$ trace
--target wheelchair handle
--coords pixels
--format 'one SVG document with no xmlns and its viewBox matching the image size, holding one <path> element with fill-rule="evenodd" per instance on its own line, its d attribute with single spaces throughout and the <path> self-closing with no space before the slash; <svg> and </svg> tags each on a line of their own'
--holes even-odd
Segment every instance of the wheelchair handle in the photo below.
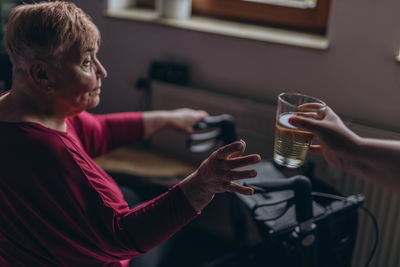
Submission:
<svg viewBox="0 0 400 267">
<path fill-rule="evenodd" d="M 197 132 L 191 134 L 186 143 L 186 147 L 193 153 L 199 153 L 211 151 L 213 149 L 215 149 L 219 142 L 222 142 L 222 146 L 233 142 L 237 140 L 236 131 L 236 126 L 234 120 L 232 116 L 228 114 L 222 114 L 220 115 L 207 117 L 195 124 L 193 127 Z"/>
</svg>

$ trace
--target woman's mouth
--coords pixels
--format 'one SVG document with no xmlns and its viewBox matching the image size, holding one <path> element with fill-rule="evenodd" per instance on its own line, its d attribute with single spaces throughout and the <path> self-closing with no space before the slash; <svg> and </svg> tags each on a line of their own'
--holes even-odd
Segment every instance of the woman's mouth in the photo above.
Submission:
<svg viewBox="0 0 400 267">
<path fill-rule="evenodd" d="M 100 95 L 101 91 L 101 90 L 100 86 L 99 88 L 97 88 L 89 92 L 90 97 L 91 96 L 95 96 Z"/>
</svg>

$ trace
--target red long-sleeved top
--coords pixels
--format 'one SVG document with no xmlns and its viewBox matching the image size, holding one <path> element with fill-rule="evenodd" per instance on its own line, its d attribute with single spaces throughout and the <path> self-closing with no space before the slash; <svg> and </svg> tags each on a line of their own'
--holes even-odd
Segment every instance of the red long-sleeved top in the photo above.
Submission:
<svg viewBox="0 0 400 267">
<path fill-rule="evenodd" d="M 151 249 L 167 239 L 197 215 L 178 186 L 173 187 L 164 194 L 134 209 L 130 210 L 114 180 L 93 161 L 92 157 L 101 155 L 118 146 L 140 140 L 143 136 L 143 126 L 141 113 L 123 113 L 103 115 L 94 115 L 84 112 L 67 120 L 67 133 L 50 129 L 35 123 L 16 123 L 0 122 L 0 266 L 127 266 L 129 260 Z"/>
</svg>

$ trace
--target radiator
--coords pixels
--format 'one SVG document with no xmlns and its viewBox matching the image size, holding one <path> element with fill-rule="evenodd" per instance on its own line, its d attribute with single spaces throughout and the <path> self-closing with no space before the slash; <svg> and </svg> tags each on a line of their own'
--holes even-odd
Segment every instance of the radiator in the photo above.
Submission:
<svg viewBox="0 0 400 267">
<path fill-rule="evenodd" d="M 377 220 L 379 231 L 379 241 L 377 249 L 369 266 L 372 267 L 396 267 L 400 266 L 400 211 L 399 206 L 400 202 L 399 193 L 393 192 L 344 172 L 327 165 L 321 158 L 312 157 L 318 167 L 315 175 L 335 188 L 345 196 L 360 193 L 366 196 L 364 206 L 371 210 Z M 360 210 L 359 215 L 359 224 L 358 237 L 353 257 L 353 267 L 359 267 L 364 266 L 367 259 L 370 254 L 375 238 L 375 232 L 372 222 L 365 213 Z M 400 140 L 400 133 L 364 126 L 348 122 L 347 124 L 350 128 L 361 136 L 367 137 Z"/>
<path fill-rule="evenodd" d="M 152 109 L 170 109 L 184 107 L 207 110 L 211 115 L 228 113 L 234 116 L 237 128 L 238 136 L 247 142 L 247 153 L 260 153 L 264 160 L 272 158 L 273 140 L 274 135 L 275 107 L 274 103 L 264 103 L 241 97 L 234 96 L 221 93 L 193 88 L 176 86 L 163 83 L 153 82 L 151 86 Z M 380 238 L 377 250 L 369 267 L 395 267 L 400 266 L 400 201 L 399 194 L 390 191 L 353 176 L 327 165 L 321 157 L 311 156 L 309 158 L 316 163 L 315 175 L 333 187 L 346 196 L 360 193 L 366 196 L 365 206 L 373 212 L 378 222 Z M 358 236 L 353 257 L 353 267 L 359 267 L 364 266 L 372 248 L 375 236 L 374 229 L 371 221 L 360 209 L 359 216 L 359 225 Z M 163 150 L 191 160 L 199 162 L 208 155 L 195 155 L 187 151 L 185 147 L 186 135 L 170 131 L 165 131 L 153 137 L 152 144 L 156 149 Z M 375 128 L 350 123 L 346 123 L 349 127 L 362 136 L 381 138 L 396 139 L 400 140 L 400 133 L 390 132 Z"/>
</svg>

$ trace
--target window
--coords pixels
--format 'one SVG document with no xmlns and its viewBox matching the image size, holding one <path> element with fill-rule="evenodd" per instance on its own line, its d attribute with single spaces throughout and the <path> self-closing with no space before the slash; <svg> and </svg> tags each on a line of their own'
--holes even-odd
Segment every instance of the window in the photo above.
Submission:
<svg viewBox="0 0 400 267">
<path fill-rule="evenodd" d="M 329 10 L 330 0 L 192 0 L 192 13 L 196 15 L 207 16 L 211 17 L 257 24 L 267 25 L 313 32 L 323 34 L 326 32 Z M 137 0 L 138 7 L 154 7 L 154 0 Z"/>
<path fill-rule="evenodd" d="M 3 52 L 4 50 L 4 44 L 3 40 L 5 31 L 6 25 L 8 18 L 10 12 L 13 7 L 20 3 L 20 1 L 14 0 L 1 0 L 0 3 L 0 52 Z"/>
</svg>

